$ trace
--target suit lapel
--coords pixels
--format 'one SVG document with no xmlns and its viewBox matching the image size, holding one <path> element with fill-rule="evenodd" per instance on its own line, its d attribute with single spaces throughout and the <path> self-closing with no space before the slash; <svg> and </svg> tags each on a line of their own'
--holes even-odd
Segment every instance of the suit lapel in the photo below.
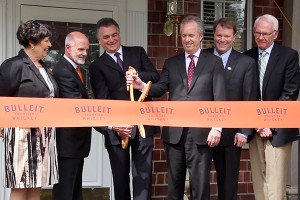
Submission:
<svg viewBox="0 0 300 200">
<path fill-rule="evenodd" d="M 231 77 L 236 67 L 237 60 L 236 62 L 237 55 L 237 51 L 236 53 L 233 49 L 229 56 L 225 67 L 224 69 L 225 71 L 225 75 L 226 79 L 231 79 Z"/>
<path fill-rule="evenodd" d="M 184 53 L 180 56 L 179 56 L 176 62 L 178 62 L 173 66 L 178 66 L 179 74 L 181 76 L 183 83 L 184 87 L 187 88 L 187 76 L 186 65 L 185 61 L 186 57 L 185 59 L 185 55 Z"/>
<path fill-rule="evenodd" d="M 124 71 L 127 71 L 130 64 L 130 61 L 133 59 L 135 58 L 131 58 L 131 54 L 132 55 L 128 50 L 126 47 L 122 46 L 123 60 Z M 137 66 L 133 66 L 131 67 L 135 67 Z"/>
<path fill-rule="evenodd" d="M 278 59 L 280 56 L 280 52 L 276 44 L 274 44 L 274 45 L 271 52 L 267 65 L 264 77 L 263 83 L 263 87 L 262 89 L 263 93 L 264 93 L 266 86 L 272 73 L 275 68 L 277 61 L 278 63 Z"/>
<path fill-rule="evenodd" d="M 33 63 L 29 58 L 23 57 L 23 62 L 27 64 L 27 65 L 34 73 L 41 82 L 50 90 L 46 82 L 43 77 L 39 71 L 39 70 Z M 43 67 L 43 62 L 42 65 Z"/>
<path fill-rule="evenodd" d="M 206 65 L 207 59 L 206 55 L 204 55 L 208 52 L 201 51 L 200 55 L 199 56 L 193 76 L 192 81 L 190 87 L 188 91 L 190 91 L 193 87 L 205 65 Z M 186 84 L 187 86 L 187 83 Z"/>
<path fill-rule="evenodd" d="M 111 68 L 117 71 L 123 75 L 126 73 L 121 69 L 121 68 L 114 60 L 114 59 L 105 52 L 102 55 L 103 63 L 110 68 Z M 123 51 L 124 56 L 123 54 L 123 60 L 125 56 L 124 52 Z M 125 62 L 124 64 L 123 62 L 124 66 L 128 66 L 129 65 L 125 65 Z"/>
<path fill-rule="evenodd" d="M 70 72 L 73 76 L 79 86 L 80 86 L 81 94 L 83 94 L 83 96 L 88 96 L 86 91 L 85 88 L 85 87 L 78 74 L 77 73 L 77 72 L 71 63 L 64 58 L 63 57 L 63 62 L 65 63 L 64 65 Z"/>
</svg>

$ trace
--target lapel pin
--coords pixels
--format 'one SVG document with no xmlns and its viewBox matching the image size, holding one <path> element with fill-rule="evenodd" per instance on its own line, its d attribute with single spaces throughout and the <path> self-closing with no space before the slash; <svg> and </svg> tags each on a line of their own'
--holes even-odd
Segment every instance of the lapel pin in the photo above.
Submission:
<svg viewBox="0 0 300 200">
<path fill-rule="evenodd" d="M 232 70 L 232 68 L 230 67 L 226 68 L 229 70 Z"/>
</svg>

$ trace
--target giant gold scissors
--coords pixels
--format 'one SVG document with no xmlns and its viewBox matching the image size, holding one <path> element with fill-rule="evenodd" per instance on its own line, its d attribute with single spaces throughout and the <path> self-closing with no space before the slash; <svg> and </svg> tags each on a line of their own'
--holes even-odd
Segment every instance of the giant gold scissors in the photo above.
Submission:
<svg viewBox="0 0 300 200">
<path fill-rule="evenodd" d="M 138 102 L 143 102 L 144 100 L 147 96 L 151 86 L 152 82 L 150 81 L 148 81 L 144 88 L 144 89 L 138 100 Z M 134 97 L 134 93 L 133 84 L 129 85 L 127 85 L 127 91 L 131 92 L 130 93 L 130 99 L 131 101 L 135 101 Z M 125 149 L 128 147 L 129 138 L 128 137 L 124 137 L 121 142 L 122 148 Z M 138 125 L 138 127 L 141 137 L 144 138 L 146 137 L 145 129 L 143 125 Z M 133 67 L 129 66 L 128 70 L 129 74 L 134 75 L 138 74 L 137 73 L 137 72 Z"/>
</svg>

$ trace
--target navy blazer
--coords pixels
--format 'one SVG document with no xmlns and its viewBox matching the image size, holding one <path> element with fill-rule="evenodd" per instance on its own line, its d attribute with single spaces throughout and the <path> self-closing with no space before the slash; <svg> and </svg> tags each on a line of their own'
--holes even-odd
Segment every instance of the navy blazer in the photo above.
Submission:
<svg viewBox="0 0 300 200">
<path fill-rule="evenodd" d="M 227 100 L 232 101 L 254 101 L 258 99 L 256 99 L 257 91 L 257 79 L 256 64 L 254 59 L 232 49 L 226 64 L 224 68 L 224 72 L 226 88 L 227 92 Z M 236 133 L 241 133 L 248 136 L 253 134 L 253 128 L 223 128 L 222 133 L 221 139 L 219 145 L 224 146 L 230 145 L 234 145 L 234 137 Z M 214 53 L 214 48 L 204 49 L 210 53 Z M 246 118 L 248 113 L 244 113 L 246 114 L 240 117 Z"/>
<path fill-rule="evenodd" d="M 70 127 L 66 128 L 57 128 L 57 136 L 56 136 L 58 156 L 64 157 L 75 158 L 81 158 L 86 157 L 89 155 L 91 143 L 91 127 Z M 57 82 L 59 88 L 59 92 L 60 98 L 88 99 L 89 98 L 84 85 L 81 80 L 72 64 L 63 57 L 59 61 L 53 69 L 53 75 Z"/>
<path fill-rule="evenodd" d="M 257 94 L 257 100 L 274 101 L 296 101 L 299 93 L 300 72 L 299 65 L 299 57 L 297 51 L 287 47 L 285 47 L 275 43 L 271 52 L 264 77 L 263 83 L 262 94 L 262 98 L 259 91 Z M 280 146 L 296 140 L 299 133 L 299 128 L 276 128 L 272 130 L 274 136 L 269 139 L 273 146 Z M 257 64 L 257 72 L 258 70 L 258 61 L 259 57 L 258 52 L 258 46 L 245 52 L 245 54 L 255 59 Z"/>
<path fill-rule="evenodd" d="M 165 92 L 169 91 L 169 101 L 221 101 L 226 100 L 226 91 L 223 70 L 223 65 L 220 58 L 210 53 L 203 51 L 201 51 L 189 90 L 187 86 L 187 76 L 185 58 L 185 54 L 180 54 L 166 60 L 161 75 L 161 77 L 158 83 L 152 85 L 149 92 L 149 96 L 157 97 L 162 96 Z M 179 142 L 183 132 L 183 127 L 163 127 L 161 138 L 167 143 L 176 144 Z M 200 145 L 207 145 L 207 138 L 211 128 L 189 128 L 196 143 Z"/>
<path fill-rule="evenodd" d="M 119 65 L 115 62 L 111 56 L 110 56 L 105 52 L 91 64 L 89 68 L 92 89 L 96 99 L 102 99 L 127 100 L 130 100 L 130 95 L 127 89 L 126 85 L 125 70 L 122 70 Z M 122 46 L 123 56 L 123 64 L 126 69 L 130 66 L 134 67 L 138 72 L 140 79 L 145 82 L 152 81 L 153 83 L 158 81 L 159 75 L 155 67 L 150 60 L 147 55 L 143 47 L 130 47 Z M 110 130 L 106 127 L 99 127 L 95 129 L 104 134 L 105 138 L 105 145 L 120 145 L 120 138 L 116 132 Z M 146 136 L 151 136 L 154 134 L 159 132 L 159 127 L 155 126 L 145 126 Z M 142 92 L 134 90 L 135 101 L 136 99 L 137 101 Z M 132 138 L 136 133 L 136 128 L 133 129 Z M 152 98 L 146 98 L 145 101 L 150 101 Z"/>
<path fill-rule="evenodd" d="M 17 56 L 8 59 L 3 62 L 0 68 L 0 96 L 23 97 L 39 97 L 41 98 L 46 97 L 50 97 L 50 91 L 47 84 L 38 69 L 30 59 L 23 49 L 21 49 Z M 58 95 L 58 88 L 56 83 L 49 70 L 45 68 L 45 64 L 41 61 L 40 62 L 46 70 L 54 88 L 55 97 L 59 96 Z"/>
</svg>

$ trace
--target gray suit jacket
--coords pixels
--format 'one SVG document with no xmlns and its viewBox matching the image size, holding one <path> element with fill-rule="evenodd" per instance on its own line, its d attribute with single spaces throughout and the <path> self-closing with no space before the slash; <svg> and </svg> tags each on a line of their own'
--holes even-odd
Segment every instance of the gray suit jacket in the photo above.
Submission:
<svg viewBox="0 0 300 200">
<path fill-rule="evenodd" d="M 166 60 L 161 75 L 161 77 L 158 83 L 153 84 L 149 92 L 149 96 L 158 97 L 169 91 L 169 101 L 213 101 L 226 100 L 226 93 L 225 82 L 223 72 L 223 65 L 220 58 L 208 52 L 201 51 L 195 70 L 191 84 L 190 89 L 187 88 L 187 74 L 184 53 L 173 57 Z M 163 127 L 162 134 L 162 138 L 166 143 L 177 144 L 180 140 L 183 131 L 183 127 Z M 208 127 L 206 128 L 190 128 L 190 130 L 196 143 L 200 145 L 207 145 L 207 137 L 212 127 Z"/>
</svg>

